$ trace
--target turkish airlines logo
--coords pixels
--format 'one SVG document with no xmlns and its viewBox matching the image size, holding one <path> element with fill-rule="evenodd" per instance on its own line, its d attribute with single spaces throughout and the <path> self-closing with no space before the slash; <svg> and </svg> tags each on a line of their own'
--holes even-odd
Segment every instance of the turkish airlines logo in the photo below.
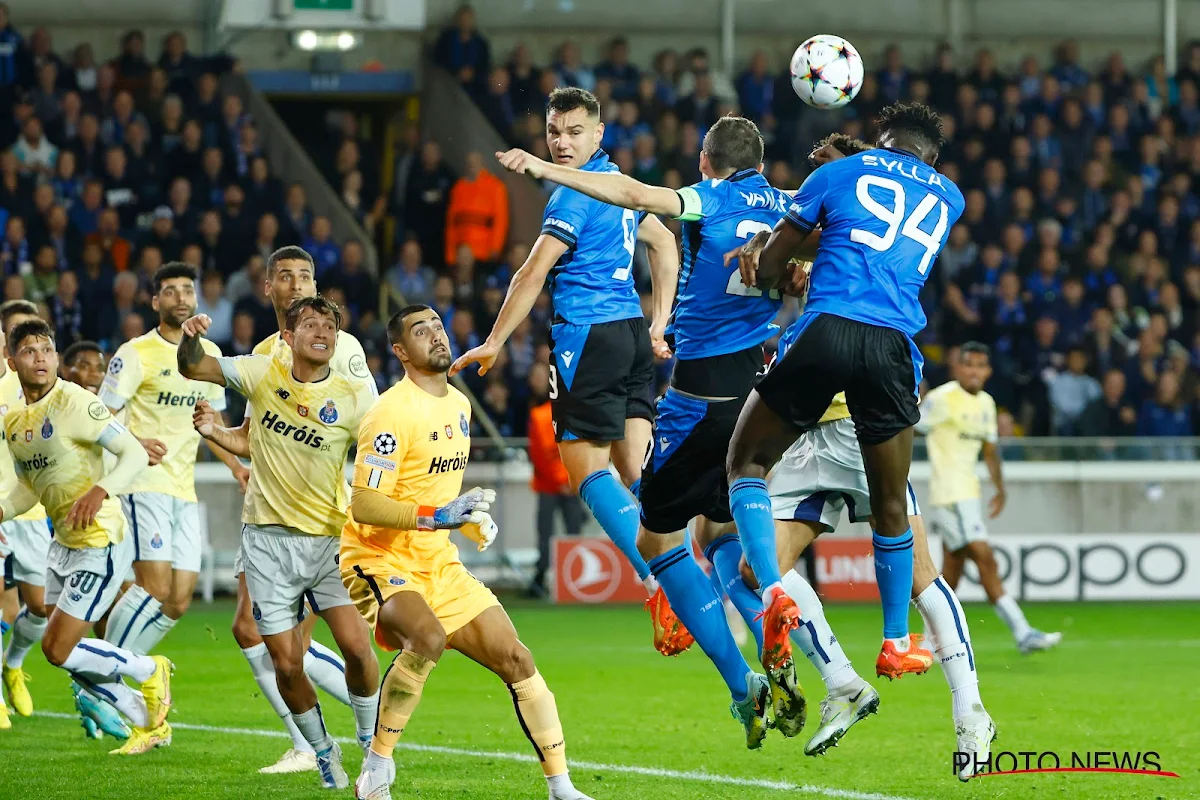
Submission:
<svg viewBox="0 0 1200 800">
<path fill-rule="evenodd" d="M 575 600 L 587 603 L 599 603 L 607 601 L 617 590 L 621 583 L 621 565 L 613 549 L 602 544 L 595 544 L 579 541 L 569 551 L 563 560 L 564 587 Z"/>
</svg>

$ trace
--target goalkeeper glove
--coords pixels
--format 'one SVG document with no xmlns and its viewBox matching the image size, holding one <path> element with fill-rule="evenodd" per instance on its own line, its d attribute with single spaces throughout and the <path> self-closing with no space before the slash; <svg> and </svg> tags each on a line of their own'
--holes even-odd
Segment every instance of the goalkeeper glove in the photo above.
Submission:
<svg viewBox="0 0 1200 800">
<path fill-rule="evenodd" d="M 495 490 L 476 487 L 441 507 L 421 506 L 418 511 L 418 529 L 424 530 L 457 529 L 471 521 L 473 512 L 487 512 L 495 498 Z"/>
<path fill-rule="evenodd" d="M 498 531 L 498 527 L 490 515 L 485 512 L 476 511 L 472 514 L 470 520 L 459 530 L 464 536 L 477 544 L 479 553 L 485 551 L 494 541 Z"/>
</svg>

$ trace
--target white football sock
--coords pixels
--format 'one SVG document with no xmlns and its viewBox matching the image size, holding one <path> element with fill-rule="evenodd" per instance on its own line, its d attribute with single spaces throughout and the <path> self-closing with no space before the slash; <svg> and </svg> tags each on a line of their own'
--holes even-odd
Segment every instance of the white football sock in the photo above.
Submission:
<svg viewBox="0 0 1200 800">
<path fill-rule="evenodd" d="M 177 621 L 167 616 L 161 610 L 154 614 L 148 621 L 127 644 L 131 651 L 144 654 L 154 650 L 161 641 L 176 625 Z"/>
<path fill-rule="evenodd" d="M 292 718 L 314 752 L 319 753 L 329 750 L 333 745 L 333 741 L 329 736 L 324 724 L 319 703 L 304 713 L 292 713 Z"/>
<path fill-rule="evenodd" d="M 71 673 L 81 673 L 94 683 L 98 681 L 91 676 L 96 676 L 105 681 L 120 676 L 129 678 L 139 683 L 143 683 L 153 675 L 156 669 L 156 663 L 148 656 L 136 654 L 100 639 L 83 638 L 72 650 L 61 667 Z"/>
<path fill-rule="evenodd" d="M 790 570 L 782 577 L 782 584 L 785 591 L 796 603 L 800 610 L 802 624 L 792 635 L 793 641 L 797 644 L 820 675 L 830 693 L 852 683 L 858 676 L 824 616 L 823 606 L 818 596 L 807 581 L 794 570 Z"/>
<path fill-rule="evenodd" d="M 657 591 L 659 587 L 659 584 L 656 578 L 652 575 L 648 575 L 642 582 L 649 596 L 653 596 Z"/>
<path fill-rule="evenodd" d="M 911 640 L 909 635 L 905 635 L 904 637 L 898 638 L 885 638 L 884 642 L 892 642 L 897 652 L 902 653 L 907 652 L 911 647 Z"/>
<path fill-rule="evenodd" d="M 376 717 L 379 703 L 379 691 L 377 690 L 372 696 L 361 697 L 352 693 L 349 694 L 350 706 L 352 707 L 356 723 L 357 736 L 360 743 L 369 744 L 374 734 Z"/>
<path fill-rule="evenodd" d="M 312 748 L 293 720 L 291 712 L 279 691 L 272 661 L 265 644 L 261 642 L 250 648 L 242 649 L 242 653 L 248 662 L 260 691 L 280 717 L 292 739 L 293 748 L 301 752 L 312 753 Z"/>
<path fill-rule="evenodd" d="M 774 599 L 772 595 L 774 587 L 782 587 L 782 581 L 777 581 L 765 587 L 762 587 L 760 591 L 760 595 L 763 601 L 763 609 L 765 610 L 769 608 Z"/>
<path fill-rule="evenodd" d="M 914 600 L 924 621 L 934 655 L 939 661 L 952 693 L 952 710 L 955 720 L 971 711 L 974 704 L 982 705 L 979 692 L 977 675 L 966 616 L 955 594 L 940 576 Z"/>
<path fill-rule="evenodd" d="M 1010 594 L 1004 594 L 994 603 L 994 608 L 997 614 L 1010 630 L 1013 636 L 1018 643 L 1032 630 L 1016 600 Z"/>
<path fill-rule="evenodd" d="M 134 583 L 111 609 L 106 630 L 105 639 L 115 645 L 133 650 L 137 637 L 161 609 L 161 603 L 140 586 Z M 139 653 L 143 654 L 148 651 L 142 649 Z"/>
<path fill-rule="evenodd" d="M 119 678 L 109 681 L 94 681 L 78 672 L 73 672 L 72 676 L 86 692 L 98 700 L 110 704 L 127 717 L 134 727 L 147 727 L 149 721 L 147 707 L 143 695 L 126 684 Z"/>
<path fill-rule="evenodd" d="M 383 757 L 372 750 L 368 750 L 364 763 L 364 768 L 370 770 L 385 770 L 388 764 L 393 762 L 392 756 Z"/>
<path fill-rule="evenodd" d="M 30 651 L 42 638 L 48 623 L 46 617 L 39 617 L 30 613 L 28 608 L 23 608 L 14 621 L 10 643 L 4 654 L 4 664 L 11 668 L 20 668 L 26 656 Z"/>
<path fill-rule="evenodd" d="M 345 705 L 352 705 L 345 680 L 345 666 L 341 655 L 313 639 L 304 655 L 303 664 L 305 673 L 315 685 Z"/>
<path fill-rule="evenodd" d="M 576 790 L 570 780 L 568 771 L 557 775 L 546 776 L 547 783 L 550 791 L 550 797 L 554 798 L 562 794 L 566 794 Z"/>
</svg>

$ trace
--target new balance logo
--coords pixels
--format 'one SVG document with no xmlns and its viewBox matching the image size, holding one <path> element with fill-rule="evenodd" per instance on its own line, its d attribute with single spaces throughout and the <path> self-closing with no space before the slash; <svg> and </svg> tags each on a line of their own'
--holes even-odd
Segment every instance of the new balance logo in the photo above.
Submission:
<svg viewBox="0 0 1200 800">
<path fill-rule="evenodd" d="M 431 431 L 429 434 L 429 441 L 438 441 L 438 435 L 437 431 Z"/>
<path fill-rule="evenodd" d="M 566 367 L 570 368 L 573 359 L 576 353 L 568 351 L 564 351 L 562 354 L 562 359 Z"/>
<path fill-rule="evenodd" d="M 278 388 L 275 392 L 280 398 L 286 401 L 290 398 L 290 392 L 282 388 Z"/>
<path fill-rule="evenodd" d="M 165 377 L 169 377 L 172 373 L 172 369 L 166 368 L 168 369 L 164 369 L 160 372 L 160 376 Z"/>
</svg>

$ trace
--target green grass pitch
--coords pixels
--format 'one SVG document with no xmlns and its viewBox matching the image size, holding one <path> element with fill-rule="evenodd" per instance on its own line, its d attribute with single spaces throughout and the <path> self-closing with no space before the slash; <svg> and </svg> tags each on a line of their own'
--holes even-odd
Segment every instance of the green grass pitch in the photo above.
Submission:
<svg viewBox="0 0 1200 800">
<path fill-rule="evenodd" d="M 1118 775 L 995 776 L 960 785 L 951 775 L 954 740 L 947 687 L 936 665 L 928 675 L 891 683 L 872 677 L 880 624 L 876 607 L 832 606 L 827 615 L 857 667 L 882 692 L 881 712 L 855 728 L 826 758 L 804 757 L 801 747 L 815 720 L 792 742 L 772 734 L 761 751 L 746 752 L 741 730 L 729 716 L 727 692 L 700 651 L 667 660 L 651 650 L 649 619 L 634 607 L 561 608 L 512 602 L 509 611 L 559 701 L 575 785 L 599 800 L 812 797 L 889 800 L 900 798 L 1200 798 L 1200 605 L 1194 603 L 1029 605 L 1030 623 L 1066 634 L 1058 651 L 1020 657 L 1000 622 L 987 606 L 968 606 L 984 699 L 1000 730 L 999 749 L 1017 751 L 1158 751 L 1163 769 L 1180 773 L 1181 779 Z M 323 798 L 352 795 L 319 790 L 315 774 L 260 776 L 256 769 L 275 760 L 288 746 L 277 720 L 258 690 L 228 631 L 232 605 L 196 606 L 160 648 L 176 662 L 173 746 L 134 759 L 108 756 L 113 740 L 88 741 L 76 721 L 57 716 L 72 711 L 66 677 L 34 652 L 26 662 L 37 712 L 0 735 L 0 798 Z M 497 800 L 546 797 L 545 786 L 501 682 L 454 652 L 437 667 L 397 754 L 394 798 Z M 337 736 L 353 735 L 351 712 L 329 698 L 322 698 L 326 717 Z M 824 687 L 803 660 L 799 666 L 815 718 Z M 361 762 L 356 746 L 344 745 L 345 765 L 353 780 Z"/>
</svg>

